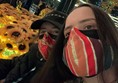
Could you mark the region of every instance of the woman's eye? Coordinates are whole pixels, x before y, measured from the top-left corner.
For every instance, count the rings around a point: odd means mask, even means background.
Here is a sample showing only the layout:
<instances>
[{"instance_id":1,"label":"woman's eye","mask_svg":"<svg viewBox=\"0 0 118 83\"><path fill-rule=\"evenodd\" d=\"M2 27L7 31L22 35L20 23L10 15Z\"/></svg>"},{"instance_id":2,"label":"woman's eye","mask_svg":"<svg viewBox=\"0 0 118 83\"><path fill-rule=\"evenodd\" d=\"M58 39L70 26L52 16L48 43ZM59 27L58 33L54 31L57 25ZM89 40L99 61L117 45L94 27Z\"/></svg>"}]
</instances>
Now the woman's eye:
<instances>
[{"instance_id":1,"label":"woman's eye","mask_svg":"<svg viewBox=\"0 0 118 83\"><path fill-rule=\"evenodd\" d=\"M54 35L58 35L59 33L59 31L51 31L53 32L48 32Z\"/></svg>"},{"instance_id":2,"label":"woman's eye","mask_svg":"<svg viewBox=\"0 0 118 83\"><path fill-rule=\"evenodd\" d=\"M66 34L65 37L66 38L68 38L70 34L70 32Z\"/></svg>"},{"instance_id":3,"label":"woman's eye","mask_svg":"<svg viewBox=\"0 0 118 83\"><path fill-rule=\"evenodd\" d=\"M39 39L42 39L44 35L44 34L40 35L39 34Z\"/></svg>"},{"instance_id":4,"label":"woman's eye","mask_svg":"<svg viewBox=\"0 0 118 83\"><path fill-rule=\"evenodd\" d=\"M38 33L43 34L47 31L41 31Z\"/></svg>"},{"instance_id":5,"label":"woman's eye","mask_svg":"<svg viewBox=\"0 0 118 83\"><path fill-rule=\"evenodd\" d=\"M53 34L58 34L60 32L58 31L54 31Z\"/></svg>"},{"instance_id":6,"label":"woman's eye","mask_svg":"<svg viewBox=\"0 0 118 83\"><path fill-rule=\"evenodd\" d=\"M95 29L95 27L91 25L89 25L84 28L85 29Z\"/></svg>"}]
</instances>

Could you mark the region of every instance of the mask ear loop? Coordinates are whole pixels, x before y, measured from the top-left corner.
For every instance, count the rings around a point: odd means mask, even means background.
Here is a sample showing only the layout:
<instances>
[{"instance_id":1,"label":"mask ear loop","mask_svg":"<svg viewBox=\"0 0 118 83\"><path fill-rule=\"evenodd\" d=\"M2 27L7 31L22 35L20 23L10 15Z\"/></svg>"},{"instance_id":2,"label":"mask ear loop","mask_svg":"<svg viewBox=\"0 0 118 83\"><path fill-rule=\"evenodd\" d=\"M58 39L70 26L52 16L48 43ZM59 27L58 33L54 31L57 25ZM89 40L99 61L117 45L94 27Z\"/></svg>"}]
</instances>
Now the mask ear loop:
<instances>
[{"instance_id":1,"label":"mask ear loop","mask_svg":"<svg viewBox=\"0 0 118 83\"><path fill-rule=\"evenodd\" d=\"M114 56L113 50L111 46L107 44L105 44L103 45L104 57L103 55L104 59L103 62L104 60L104 66L105 70L106 70L112 66L113 58L113 54Z\"/></svg>"},{"instance_id":2,"label":"mask ear loop","mask_svg":"<svg viewBox=\"0 0 118 83\"><path fill-rule=\"evenodd\" d=\"M99 29L97 30L98 32L99 39L100 39L103 46L103 53L104 61L103 59L104 63L104 68L105 70L111 67L113 63L114 55L113 50L113 46L112 48L107 40L107 38L104 34L103 36Z\"/></svg>"},{"instance_id":3,"label":"mask ear loop","mask_svg":"<svg viewBox=\"0 0 118 83\"><path fill-rule=\"evenodd\" d=\"M65 38L63 43L65 47L65 45L66 45L69 38L68 36L67 38Z\"/></svg>"}]
</instances>

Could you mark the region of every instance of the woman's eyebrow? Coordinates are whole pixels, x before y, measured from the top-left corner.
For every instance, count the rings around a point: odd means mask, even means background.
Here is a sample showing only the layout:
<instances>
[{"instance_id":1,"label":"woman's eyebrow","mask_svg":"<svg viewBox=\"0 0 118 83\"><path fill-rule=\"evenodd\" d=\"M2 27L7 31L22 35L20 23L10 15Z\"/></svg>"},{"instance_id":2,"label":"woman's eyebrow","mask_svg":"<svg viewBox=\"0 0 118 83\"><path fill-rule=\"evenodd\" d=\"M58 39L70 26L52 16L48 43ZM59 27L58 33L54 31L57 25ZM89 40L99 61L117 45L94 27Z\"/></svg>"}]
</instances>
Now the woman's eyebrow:
<instances>
[{"instance_id":1,"label":"woman's eyebrow","mask_svg":"<svg viewBox=\"0 0 118 83\"><path fill-rule=\"evenodd\" d=\"M68 29L72 28L72 25L65 27L64 31L65 30L69 30Z\"/></svg>"},{"instance_id":2,"label":"woman's eyebrow","mask_svg":"<svg viewBox=\"0 0 118 83\"><path fill-rule=\"evenodd\" d=\"M79 23L83 23L88 21L95 20L95 18L90 18L86 19L79 21Z\"/></svg>"},{"instance_id":3,"label":"woman's eyebrow","mask_svg":"<svg viewBox=\"0 0 118 83\"><path fill-rule=\"evenodd\" d=\"M57 27L56 26L52 27L53 29L54 30L61 30Z\"/></svg>"},{"instance_id":4,"label":"woman's eyebrow","mask_svg":"<svg viewBox=\"0 0 118 83\"><path fill-rule=\"evenodd\" d=\"M40 29L47 29L45 27L41 27Z\"/></svg>"}]
</instances>

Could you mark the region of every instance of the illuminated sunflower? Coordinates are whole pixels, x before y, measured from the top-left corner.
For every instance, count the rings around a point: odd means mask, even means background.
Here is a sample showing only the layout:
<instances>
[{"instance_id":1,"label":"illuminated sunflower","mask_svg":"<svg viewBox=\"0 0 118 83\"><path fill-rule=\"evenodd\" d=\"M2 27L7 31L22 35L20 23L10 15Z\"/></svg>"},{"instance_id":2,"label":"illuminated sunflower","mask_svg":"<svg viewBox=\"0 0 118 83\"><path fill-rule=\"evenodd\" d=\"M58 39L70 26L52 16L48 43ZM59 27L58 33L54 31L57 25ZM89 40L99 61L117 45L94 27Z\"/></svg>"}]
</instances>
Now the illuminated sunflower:
<instances>
[{"instance_id":1,"label":"illuminated sunflower","mask_svg":"<svg viewBox=\"0 0 118 83\"><path fill-rule=\"evenodd\" d=\"M16 54L14 50L10 50L6 48L3 49L5 50L1 53L0 58L3 59L12 59Z\"/></svg>"},{"instance_id":2,"label":"illuminated sunflower","mask_svg":"<svg viewBox=\"0 0 118 83\"><path fill-rule=\"evenodd\" d=\"M25 38L24 37L24 41L28 43L32 43L32 38L33 40L32 36L27 34Z\"/></svg>"},{"instance_id":3,"label":"illuminated sunflower","mask_svg":"<svg viewBox=\"0 0 118 83\"><path fill-rule=\"evenodd\" d=\"M20 19L19 14L15 11L10 11L5 13L7 14L5 15L9 16L13 16L16 20Z\"/></svg>"},{"instance_id":4,"label":"illuminated sunflower","mask_svg":"<svg viewBox=\"0 0 118 83\"><path fill-rule=\"evenodd\" d=\"M10 21L16 21L15 17L11 16L6 16L4 17Z\"/></svg>"},{"instance_id":5,"label":"illuminated sunflower","mask_svg":"<svg viewBox=\"0 0 118 83\"><path fill-rule=\"evenodd\" d=\"M6 41L2 41L3 47L3 48L0 53L1 54L0 57L2 59L12 59L14 57L19 56L25 53L25 51L26 51L30 48L25 44L25 45L22 43L15 43L13 40L9 39L4 40ZM27 47L28 49L26 49Z\"/></svg>"},{"instance_id":6,"label":"illuminated sunflower","mask_svg":"<svg viewBox=\"0 0 118 83\"><path fill-rule=\"evenodd\" d=\"M26 27L24 28L29 28L31 26L32 22L31 20L25 19L21 21L18 22L21 24L22 27L22 25Z\"/></svg>"},{"instance_id":7,"label":"illuminated sunflower","mask_svg":"<svg viewBox=\"0 0 118 83\"><path fill-rule=\"evenodd\" d=\"M4 4L0 4L0 8L3 12L4 11L8 10L7 6L6 8Z\"/></svg>"},{"instance_id":8,"label":"illuminated sunflower","mask_svg":"<svg viewBox=\"0 0 118 83\"><path fill-rule=\"evenodd\" d=\"M12 59L10 58L16 55L15 49L16 50L17 50L16 45L13 40L7 39L7 38L3 40L2 39L1 44L3 45L2 49L3 48L1 52L0 51L0 55L1 53L0 58L5 59Z\"/></svg>"},{"instance_id":9,"label":"illuminated sunflower","mask_svg":"<svg viewBox=\"0 0 118 83\"><path fill-rule=\"evenodd\" d=\"M17 20L12 16L7 16L5 15L0 21L2 23L6 25L12 24L16 24L12 22Z\"/></svg>"},{"instance_id":10,"label":"illuminated sunflower","mask_svg":"<svg viewBox=\"0 0 118 83\"><path fill-rule=\"evenodd\" d=\"M10 50L17 50L13 47L15 47L15 42L12 40L8 38L4 41L5 47L6 48Z\"/></svg>"},{"instance_id":11,"label":"illuminated sunflower","mask_svg":"<svg viewBox=\"0 0 118 83\"><path fill-rule=\"evenodd\" d=\"M27 37L28 39L25 40L29 41L29 43L32 43L35 40L38 35L38 30L32 30L32 29L29 29L28 36ZM29 38L30 38L30 39ZM29 40L28 40L29 39Z\"/></svg>"},{"instance_id":12,"label":"illuminated sunflower","mask_svg":"<svg viewBox=\"0 0 118 83\"><path fill-rule=\"evenodd\" d=\"M0 53L2 53L4 49L5 45L0 39ZM0 38L1 38L1 37L0 36Z\"/></svg>"},{"instance_id":13,"label":"illuminated sunflower","mask_svg":"<svg viewBox=\"0 0 118 83\"><path fill-rule=\"evenodd\" d=\"M25 35L24 34L21 28L17 27L12 29L7 30L6 35L7 33L8 38L12 39L17 42L22 42L24 38Z\"/></svg>"},{"instance_id":14,"label":"illuminated sunflower","mask_svg":"<svg viewBox=\"0 0 118 83\"><path fill-rule=\"evenodd\" d=\"M33 30L31 29L30 33L32 37L33 38L37 36L39 32L39 30Z\"/></svg>"},{"instance_id":15,"label":"illuminated sunflower","mask_svg":"<svg viewBox=\"0 0 118 83\"><path fill-rule=\"evenodd\" d=\"M3 28L5 25L3 19L4 17L3 12L0 11L0 28Z\"/></svg>"},{"instance_id":16,"label":"illuminated sunflower","mask_svg":"<svg viewBox=\"0 0 118 83\"><path fill-rule=\"evenodd\" d=\"M21 21L22 20L31 18L28 16L23 14L23 15L20 16Z\"/></svg>"},{"instance_id":17,"label":"illuminated sunflower","mask_svg":"<svg viewBox=\"0 0 118 83\"><path fill-rule=\"evenodd\" d=\"M31 32L28 28L22 27L21 28L25 34L24 35L24 41L27 41L27 43L30 43L31 37L30 31Z\"/></svg>"},{"instance_id":18,"label":"illuminated sunflower","mask_svg":"<svg viewBox=\"0 0 118 83\"><path fill-rule=\"evenodd\" d=\"M4 6L11 10L15 10L15 8L11 5L7 3L5 3Z\"/></svg>"},{"instance_id":19,"label":"illuminated sunflower","mask_svg":"<svg viewBox=\"0 0 118 83\"><path fill-rule=\"evenodd\" d=\"M52 9L48 8L43 8L45 9L41 10L41 13L39 13L40 18L43 18L44 16L52 11Z\"/></svg>"},{"instance_id":20,"label":"illuminated sunflower","mask_svg":"<svg viewBox=\"0 0 118 83\"><path fill-rule=\"evenodd\" d=\"M31 15L27 9L23 8L21 8L22 14L28 16L30 16Z\"/></svg>"},{"instance_id":21,"label":"illuminated sunflower","mask_svg":"<svg viewBox=\"0 0 118 83\"><path fill-rule=\"evenodd\" d=\"M3 17L0 18L0 23L5 25L8 24L9 20L8 22L8 18L7 20L3 14Z\"/></svg>"},{"instance_id":22,"label":"illuminated sunflower","mask_svg":"<svg viewBox=\"0 0 118 83\"><path fill-rule=\"evenodd\" d=\"M15 10L12 10L7 7L2 7L1 9L4 13L4 15L10 15L8 16L12 15L13 11L15 12Z\"/></svg>"},{"instance_id":23,"label":"illuminated sunflower","mask_svg":"<svg viewBox=\"0 0 118 83\"><path fill-rule=\"evenodd\" d=\"M7 30L3 28L0 28L0 36L5 36L5 34Z\"/></svg>"},{"instance_id":24,"label":"illuminated sunflower","mask_svg":"<svg viewBox=\"0 0 118 83\"><path fill-rule=\"evenodd\" d=\"M18 25L19 23L18 19L17 21L15 20L11 22L10 23L10 24L14 24Z\"/></svg>"},{"instance_id":25,"label":"illuminated sunflower","mask_svg":"<svg viewBox=\"0 0 118 83\"><path fill-rule=\"evenodd\" d=\"M22 24L23 25L19 26L23 31L24 33L28 34L29 30L27 27Z\"/></svg>"},{"instance_id":26,"label":"illuminated sunflower","mask_svg":"<svg viewBox=\"0 0 118 83\"><path fill-rule=\"evenodd\" d=\"M0 18L3 17L3 12L4 11L0 10Z\"/></svg>"},{"instance_id":27,"label":"illuminated sunflower","mask_svg":"<svg viewBox=\"0 0 118 83\"><path fill-rule=\"evenodd\" d=\"M30 39L31 37L30 42L30 43L34 43L35 42L36 43L39 38L38 36L39 30L36 30L30 29L30 34L29 32L30 36Z\"/></svg>"},{"instance_id":28,"label":"illuminated sunflower","mask_svg":"<svg viewBox=\"0 0 118 83\"><path fill-rule=\"evenodd\" d=\"M0 23L0 28L3 28L5 25L6 24Z\"/></svg>"},{"instance_id":29,"label":"illuminated sunflower","mask_svg":"<svg viewBox=\"0 0 118 83\"><path fill-rule=\"evenodd\" d=\"M31 20L33 22L39 19L42 19L40 17L35 15L31 15L29 20Z\"/></svg>"},{"instance_id":30,"label":"illuminated sunflower","mask_svg":"<svg viewBox=\"0 0 118 83\"><path fill-rule=\"evenodd\" d=\"M8 24L3 28L6 30L12 29L17 27L17 25L13 24Z\"/></svg>"},{"instance_id":31,"label":"illuminated sunflower","mask_svg":"<svg viewBox=\"0 0 118 83\"><path fill-rule=\"evenodd\" d=\"M18 50L18 52L21 54L23 54L29 51L29 43L25 42L21 42L23 43L19 43L17 44Z\"/></svg>"}]
</instances>

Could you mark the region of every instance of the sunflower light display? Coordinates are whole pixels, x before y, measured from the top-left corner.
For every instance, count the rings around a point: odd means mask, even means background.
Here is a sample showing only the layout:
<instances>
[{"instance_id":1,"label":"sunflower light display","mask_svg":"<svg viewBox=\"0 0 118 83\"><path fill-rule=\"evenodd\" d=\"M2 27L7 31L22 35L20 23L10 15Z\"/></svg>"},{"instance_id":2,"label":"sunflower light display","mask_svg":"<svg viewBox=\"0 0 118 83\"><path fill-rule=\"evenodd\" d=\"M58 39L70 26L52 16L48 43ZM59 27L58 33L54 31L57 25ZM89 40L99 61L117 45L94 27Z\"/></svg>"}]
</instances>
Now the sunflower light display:
<instances>
[{"instance_id":1,"label":"sunflower light display","mask_svg":"<svg viewBox=\"0 0 118 83\"><path fill-rule=\"evenodd\" d=\"M32 22L40 18L41 17L32 14L27 11L26 9L22 8L21 8L19 13L19 10L13 7L9 4L5 3L6 4L0 4L0 59L11 59L16 56L19 56L27 52L29 49L30 44L34 41L33 40L38 32L39 31L35 31L30 29L30 24L31 26Z\"/></svg>"},{"instance_id":2,"label":"sunflower light display","mask_svg":"<svg viewBox=\"0 0 118 83\"><path fill-rule=\"evenodd\" d=\"M101 7L103 10L109 13L111 13L112 9L116 6L118 6L118 0L109 0L102 2Z\"/></svg>"}]
</instances>

